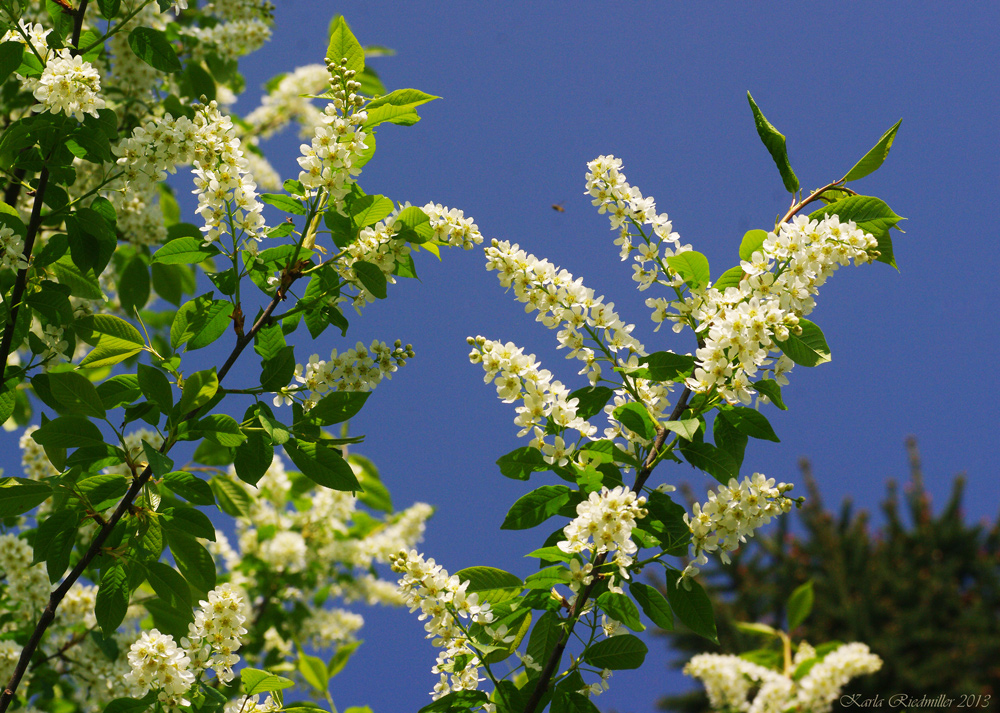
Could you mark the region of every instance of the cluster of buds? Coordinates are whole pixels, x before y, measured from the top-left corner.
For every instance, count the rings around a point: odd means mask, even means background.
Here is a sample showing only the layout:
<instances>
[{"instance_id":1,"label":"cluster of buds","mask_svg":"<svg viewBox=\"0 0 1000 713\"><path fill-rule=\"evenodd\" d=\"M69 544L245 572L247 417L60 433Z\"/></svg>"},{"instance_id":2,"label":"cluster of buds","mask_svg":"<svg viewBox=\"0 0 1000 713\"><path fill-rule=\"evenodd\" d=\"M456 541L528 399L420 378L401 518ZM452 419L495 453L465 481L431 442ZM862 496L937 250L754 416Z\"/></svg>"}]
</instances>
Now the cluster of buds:
<instances>
[{"instance_id":1,"label":"cluster of buds","mask_svg":"<svg viewBox=\"0 0 1000 713\"><path fill-rule=\"evenodd\" d=\"M347 58L342 58L339 63L331 59L327 60L326 66L332 78L332 88L330 95L333 104L341 114L348 115L352 113L363 105L365 99L359 94L361 83L355 80L356 71L347 68Z\"/></svg>"}]
</instances>

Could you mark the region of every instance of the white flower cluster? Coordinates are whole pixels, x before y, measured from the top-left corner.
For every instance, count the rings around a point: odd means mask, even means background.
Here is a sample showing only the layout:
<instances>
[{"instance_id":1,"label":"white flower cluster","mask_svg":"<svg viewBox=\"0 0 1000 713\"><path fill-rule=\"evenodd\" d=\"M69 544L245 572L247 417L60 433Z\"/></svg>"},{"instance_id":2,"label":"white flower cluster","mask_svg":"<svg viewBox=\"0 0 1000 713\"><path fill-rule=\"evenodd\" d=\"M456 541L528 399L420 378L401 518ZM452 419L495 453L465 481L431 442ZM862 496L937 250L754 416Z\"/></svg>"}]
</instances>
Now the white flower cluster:
<instances>
[{"instance_id":1,"label":"white flower cluster","mask_svg":"<svg viewBox=\"0 0 1000 713\"><path fill-rule=\"evenodd\" d=\"M613 243L619 246L622 261L634 252L633 278L639 285L640 291L646 289L654 282L670 285L681 284L677 274L668 268L666 277L662 275L663 261L668 257L690 250L691 246L681 246L678 234L672 231L672 224L666 213L658 215L653 197L644 197L638 188L630 185L621 171L622 160L607 154L587 163L586 192L593 198L592 204L598 207L599 213L608 213L612 229L619 229L619 236ZM643 243L635 247L632 241L638 237ZM643 224L650 227L650 236L642 228Z\"/></svg>"},{"instance_id":2,"label":"white flower cluster","mask_svg":"<svg viewBox=\"0 0 1000 713\"><path fill-rule=\"evenodd\" d=\"M343 208L343 199L350 191L354 176L360 173L360 160L366 149L366 133L362 127L368 115L362 111L354 112L348 115L342 115L336 104L331 102L324 110L320 122L316 127L310 145L300 145L301 156L297 159L300 167L299 181L310 191L324 189L330 196L331 205L337 209Z\"/></svg>"},{"instance_id":3,"label":"white flower cluster","mask_svg":"<svg viewBox=\"0 0 1000 713\"><path fill-rule=\"evenodd\" d=\"M205 244L211 244L227 233L238 239L242 234L259 242L264 232L263 206L257 199L256 186L231 119L219 112L217 102L212 102L197 113L194 121L182 116L176 119L169 114L148 121L115 147L118 165L123 169L122 188L116 193L117 205L121 205L133 191L143 195L151 193L156 183L165 179L167 171L173 173L178 165L193 164L199 205L197 211L205 221Z\"/></svg>"},{"instance_id":4,"label":"white flower cluster","mask_svg":"<svg viewBox=\"0 0 1000 713\"><path fill-rule=\"evenodd\" d=\"M435 700L452 691L477 689L480 681L479 672L480 660L455 617L482 624L490 624L494 618L488 602L479 603L479 594L466 592L469 583L451 575L432 559L426 560L414 550L400 552L392 559L392 570L403 574L399 581L399 588L412 612L421 609L420 620L428 620L425 626L429 638L434 638L434 645L443 648L431 672L441 675L431 695ZM464 666L458 667L459 659L464 660Z\"/></svg>"},{"instance_id":5,"label":"white flower cluster","mask_svg":"<svg viewBox=\"0 0 1000 713\"><path fill-rule=\"evenodd\" d=\"M264 45L272 36L270 25L273 14L273 4L256 0L227 0L221 3L208 3L203 10L217 17L222 21L210 27L184 27L183 32L196 38L203 44L213 45L222 59L235 59L255 51Z\"/></svg>"},{"instance_id":6,"label":"white flower cluster","mask_svg":"<svg viewBox=\"0 0 1000 713\"><path fill-rule=\"evenodd\" d=\"M355 640L354 634L364 626L364 618L360 615L340 608L315 610L303 625L303 631L307 632L312 645L317 648L329 648Z\"/></svg>"},{"instance_id":7,"label":"white flower cluster","mask_svg":"<svg viewBox=\"0 0 1000 713\"><path fill-rule=\"evenodd\" d=\"M249 113L245 118L255 134L267 138L294 121L298 122L307 136L311 136L323 122L326 115L314 105L311 96L323 93L329 86L331 79L330 72L324 64L311 64L296 68L293 72L285 75L269 93L263 96L260 106Z\"/></svg>"},{"instance_id":8,"label":"white flower cluster","mask_svg":"<svg viewBox=\"0 0 1000 713\"><path fill-rule=\"evenodd\" d=\"M235 653L241 646L241 637L245 636L246 607L242 597L231 584L225 583L209 592L208 599L200 602L201 608L195 612L195 619L189 626L188 637L183 638L180 647L171 635L162 634L156 629L145 631L131 644L127 658L130 670L123 676L132 696L141 697L151 690L157 691L159 700L168 710L191 704L185 697L202 671L211 667L221 683L229 683L234 677L233 666L240 662Z\"/></svg>"},{"instance_id":9,"label":"white flower cluster","mask_svg":"<svg viewBox=\"0 0 1000 713\"><path fill-rule=\"evenodd\" d=\"M0 38L0 42L15 41L25 45L25 51L32 51L43 59L47 58L50 51L47 41L47 37L51 31L40 24L31 23L23 17L18 20L18 29L10 29ZM18 74L19 79L24 82L25 78Z\"/></svg>"},{"instance_id":10,"label":"white flower cluster","mask_svg":"<svg viewBox=\"0 0 1000 713\"><path fill-rule=\"evenodd\" d=\"M576 358L587 365L580 373L586 373L592 384L601 377L601 368L594 350L584 345L587 338L596 343L599 335L603 335L603 346L614 355L622 353L625 361L632 355L645 355L644 346L630 335L635 326L623 323L615 311L613 303L604 303L604 296L595 296L594 291L583 284L582 278L574 279L572 274L555 266L545 259L539 259L506 241L493 240L490 246L486 248L487 270L497 270L500 284L507 289L512 287L518 300L525 304L525 312L538 311L536 319L550 329L559 329L557 336L560 346L569 350L567 358Z\"/></svg>"},{"instance_id":11,"label":"white flower cluster","mask_svg":"<svg viewBox=\"0 0 1000 713\"><path fill-rule=\"evenodd\" d=\"M162 31L166 29L165 19L155 3L143 7L136 16L120 27L118 32L108 40L108 49L112 59L111 71L107 83L112 84L128 99L133 101L137 99L146 100L157 87L167 76L138 57L128 44L128 37L132 29L142 26Z\"/></svg>"},{"instance_id":12,"label":"white flower cluster","mask_svg":"<svg viewBox=\"0 0 1000 713\"><path fill-rule=\"evenodd\" d=\"M51 589L48 576L44 564L32 565L33 549L27 542L12 534L0 534L0 571L3 575L2 583L6 586L4 600L18 606L19 617L31 619L46 605Z\"/></svg>"},{"instance_id":13,"label":"white flower cluster","mask_svg":"<svg viewBox=\"0 0 1000 713\"><path fill-rule=\"evenodd\" d=\"M799 680L733 655L700 654L692 658L684 668L684 673L702 681L705 686L711 707L716 711L739 711L747 713L780 713L791 709L816 713L828 713L844 686L853 678L878 671L883 661L864 644L855 642L839 646L817 663ZM815 651L803 641L793 662L797 665L815 656ZM757 691L751 700L750 693Z\"/></svg>"},{"instance_id":14,"label":"white flower cluster","mask_svg":"<svg viewBox=\"0 0 1000 713\"><path fill-rule=\"evenodd\" d=\"M566 538L558 543L559 549L567 553L578 553L586 551L596 554L615 552L613 562L618 566L622 579L628 579L628 568L632 565L637 546L630 538L637 519L645 517L647 512L644 508L646 497L639 497L627 487L618 486L611 490L603 486L600 492L591 492L588 499L577 505L577 517L562 530Z\"/></svg>"},{"instance_id":15,"label":"white flower cluster","mask_svg":"<svg viewBox=\"0 0 1000 713\"><path fill-rule=\"evenodd\" d=\"M0 269L11 270L16 272L28 268L28 264L24 254L24 239L10 228L6 226L0 226Z\"/></svg>"},{"instance_id":16,"label":"white flower cluster","mask_svg":"<svg viewBox=\"0 0 1000 713\"><path fill-rule=\"evenodd\" d=\"M799 319L813 310L818 289L841 265L868 263L877 257L877 242L873 236L862 231L852 222L842 223L835 215L819 221L800 215L767 236L759 251L755 251L750 260L741 262L744 277L737 286L729 286L723 291L711 287L692 291L688 298L671 304L677 313L668 313L665 300L648 300L646 304L654 308L653 320L673 319L677 332L686 324L693 326L704 344L695 352L698 360L694 375L686 383L693 391L705 393L715 389L730 403L750 403L754 393L750 381L762 367L771 365L770 355L780 351L776 342L799 330ZM770 370L779 383L788 383L782 374L792 368L792 362L782 355Z\"/></svg>"},{"instance_id":17,"label":"white flower cluster","mask_svg":"<svg viewBox=\"0 0 1000 713\"><path fill-rule=\"evenodd\" d=\"M241 638L247 634L247 630L243 625L247 619L244 599L231 584L225 583L209 592L207 600L199 601L201 609L195 612L195 619L189 626L188 638L181 641L193 659L197 668L212 667L219 681L226 685L234 678L233 666L239 662L239 657L234 653L241 647Z\"/></svg>"},{"instance_id":18,"label":"white flower cluster","mask_svg":"<svg viewBox=\"0 0 1000 713\"><path fill-rule=\"evenodd\" d=\"M125 678L126 682L132 689L133 696L141 697L151 690L158 690L158 700L169 709L190 705L190 701L184 698L195 681L195 674L191 669L191 661L186 651L177 645L172 636L163 634L154 628L149 631L143 631L138 639L132 645L128 654L128 661L131 667Z\"/></svg>"},{"instance_id":19,"label":"white flower cluster","mask_svg":"<svg viewBox=\"0 0 1000 713\"><path fill-rule=\"evenodd\" d=\"M768 523L773 518L790 510L794 501L784 495L793 488L793 484L781 483L775 485L775 480L766 478L763 474L755 473L752 477L745 477L741 483L732 478L727 486L720 485L717 492L709 492L709 501L702 505L696 502L693 506L693 515L685 513L684 520L690 530L696 559L684 569L684 576L695 576L699 571L695 564L707 564L706 552L720 551L720 558L727 564L730 560L727 553L736 549L760 527Z\"/></svg>"},{"instance_id":20,"label":"white flower cluster","mask_svg":"<svg viewBox=\"0 0 1000 713\"><path fill-rule=\"evenodd\" d=\"M464 217L464 211L454 208L450 209L440 204L428 203L421 209L429 216L435 240L443 244L459 247L468 250L482 243L483 237L473 219Z\"/></svg>"},{"instance_id":21,"label":"white flower cluster","mask_svg":"<svg viewBox=\"0 0 1000 713\"><path fill-rule=\"evenodd\" d=\"M587 421L577 416L578 399L568 399L570 392L559 380L553 380L551 372L541 368L534 355L524 355L523 350L510 342L503 344L479 336L467 339L473 349L469 356L471 363L481 363L486 373L484 382L494 381L499 396L506 404L522 399L524 403L517 407L514 421L521 429L519 436L533 434L531 445L542 450L547 462L564 466L574 449L573 443L567 444L560 435L546 443L545 429L549 419L560 428L571 428L588 437L596 433L596 428Z\"/></svg>"},{"instance_id":22,"label":"white flower cluster","mask_svg":"<svg viewBox=\"0 0 1000 713\"><path fill-rule=\"evenodd\" d=\"M99 73L90 63L83 60L81 56L73 56L69 49L60 49L48 60L41 76L33 88L33 95L39 103L33 108L40 112L63 113L83 122L85 113L98 118L98 110L105 108L105 101L100 95L101 86Z\"/></svg>"},{"instance_id":23,"label":"white flower cluster","mask_svg":"<svg viewBox=\"0 0 1000 713\"><path fill-rule=\"evenodd\" d=\"M414 354L411 344L404 347L398 339L391 348L383 342L374 339L368 348L359 341L354 348L340 353L334 347L328 360L321 360L316 353L310 357L306 365L297 364L294 373L296 379L309 394L303 404L303 409L308 412L328 391L367 392L372 390L384 379L391 379L393 373L406 364L406 359L413 358ZM292 403L294 390L283 390L274 399L275 406Z\"/></svg>"}]
</instances>

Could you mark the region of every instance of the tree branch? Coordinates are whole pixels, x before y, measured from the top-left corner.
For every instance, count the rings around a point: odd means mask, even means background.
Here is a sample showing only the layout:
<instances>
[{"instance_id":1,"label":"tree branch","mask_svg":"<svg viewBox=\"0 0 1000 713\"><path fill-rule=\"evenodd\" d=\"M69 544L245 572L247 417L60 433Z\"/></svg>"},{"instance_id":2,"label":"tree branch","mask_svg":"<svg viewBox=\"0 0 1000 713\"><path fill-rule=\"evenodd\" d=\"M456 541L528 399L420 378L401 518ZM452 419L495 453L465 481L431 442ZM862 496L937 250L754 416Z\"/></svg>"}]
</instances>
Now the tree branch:
<instances>
[{"instance_id":1,"label":"tree branch","mask_svg":"<svg viewBox=\"0 0 1000 713\"><path fill-rule=\"evenodd\" d=\"M0 345L0 389L4 383L6 367L10 354L14 332L21 305L21 301L26 288L29 267L25 267L18 272L9 303L10 309ZM38 183L35 190L35 197L27 229L23 253L26 261L30 259L33 247L41 222L41 212L44 194L49 178L49 172L47 168L43 168L40 174Z\"/></svg>"}]
</instances>

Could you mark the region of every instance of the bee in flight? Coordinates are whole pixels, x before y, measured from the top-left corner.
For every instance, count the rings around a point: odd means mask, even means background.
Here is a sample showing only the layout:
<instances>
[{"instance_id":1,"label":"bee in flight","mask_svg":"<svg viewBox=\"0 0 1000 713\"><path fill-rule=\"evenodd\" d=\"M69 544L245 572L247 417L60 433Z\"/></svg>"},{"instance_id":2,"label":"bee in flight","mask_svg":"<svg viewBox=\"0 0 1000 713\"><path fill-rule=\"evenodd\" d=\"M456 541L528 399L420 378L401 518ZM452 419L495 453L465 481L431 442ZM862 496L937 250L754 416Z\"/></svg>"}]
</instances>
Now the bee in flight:
<instances>
[{"instance_id":1,"label":"bee in flight","mask_svg":"<svg viewBox=\"0 0 1000 713\"><path fill-rule=\"evenodd\" d=\"M565 207L564 209L563 204L559 203L560 204L552 204L551 208L556 211L560 213L564 213L565 211Z\"/></svg>"}]
</instances>

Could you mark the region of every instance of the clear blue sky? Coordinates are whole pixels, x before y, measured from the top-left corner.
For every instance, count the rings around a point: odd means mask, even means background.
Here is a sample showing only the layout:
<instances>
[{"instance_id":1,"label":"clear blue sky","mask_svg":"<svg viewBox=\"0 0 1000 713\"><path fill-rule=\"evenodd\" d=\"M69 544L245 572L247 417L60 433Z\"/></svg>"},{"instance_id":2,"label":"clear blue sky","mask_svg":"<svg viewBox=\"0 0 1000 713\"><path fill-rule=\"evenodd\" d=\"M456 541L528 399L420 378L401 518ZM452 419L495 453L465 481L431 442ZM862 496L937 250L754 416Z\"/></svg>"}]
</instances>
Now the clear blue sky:
<instances>
[{"instance_id":1,"label":"clear blue sky","mask_svg":"<svg viewBox=\"0 0 1000 713\"><path fill-rule=\"evenodd\" d=\"M248 89L238 110L255 107L261 86L272 74L323 59L329 16L342 12L362 43L393 47L398 56L372 60L388 88L416 87L444 98L420 109L424 120L412 128L385 126L378 133L378 151L360 179L364 189L411 203L440 202L474 216L485 237L511 240L578 275L617 306L649 349L693 350L689 334L656 333L626 264L619 263L607 222L583 195L585 162L603 153L623 158L627 177L669 214L683 241L710 257L714 275L733 264L744 231L769 226L789 202L773 164L756 136L745 97L748 89L787 140L791 161L807 190L839 177L901 116L904 121L887 164L854 187L879 196L907 220L895 237L898 272L882 264L839 271L823 289L813 319L825 330L834 361L813 370L797 367L784 397L791 410L768 414L783 443L760 443L748 452L745 469L797 482L796 459L808 454L829 504L850 495L860 507L876 508L887 477L906 477L903 437L913 433L921 442L929 491L941 505L956 471L968 471L968 517L995 516L998 511L996 378L998 238L994 205L1000 182L998 7L995 3L573 3L410 3L280 0L274 37L267 48L243 61ZM512 407L501 403L468 358L467 335L516 341L575 389L576 369L555 351L554 334L533 321L484 268L481 252L448 251L440 264L423 252L416 265L422 281L404 281L353 323L346 341L327 331L311 350L321 353L375 338L413 343L417 357L375 393L351 430L368 435L360 451L377 462L399 508L419 499L438 506L421 549L451 570L488 563L526 576L534 565L520 556L539 545L538 535L498 531L507 506L529 488L501 477L493 461L518 445ZM366 643L332 688L339 708L369 703L377 713L414 710L427 703L436 651L424 639L421 623L404 611L364 610ZM656 639L643 670L616 673L600 708L650 713L658 696L692 683L664 669L669 655ZM288 135L265 145L282 176L295 176L299 139ZM663 475L707 485L685 465Z\"/></svg>"}]
</instances>

